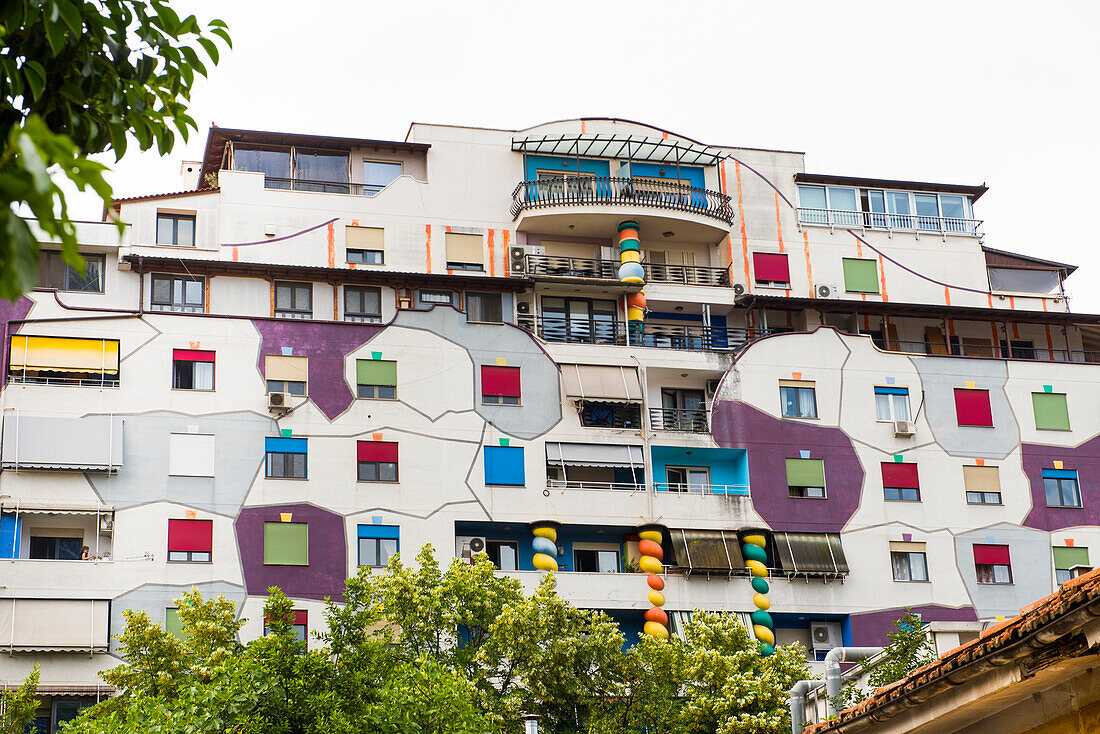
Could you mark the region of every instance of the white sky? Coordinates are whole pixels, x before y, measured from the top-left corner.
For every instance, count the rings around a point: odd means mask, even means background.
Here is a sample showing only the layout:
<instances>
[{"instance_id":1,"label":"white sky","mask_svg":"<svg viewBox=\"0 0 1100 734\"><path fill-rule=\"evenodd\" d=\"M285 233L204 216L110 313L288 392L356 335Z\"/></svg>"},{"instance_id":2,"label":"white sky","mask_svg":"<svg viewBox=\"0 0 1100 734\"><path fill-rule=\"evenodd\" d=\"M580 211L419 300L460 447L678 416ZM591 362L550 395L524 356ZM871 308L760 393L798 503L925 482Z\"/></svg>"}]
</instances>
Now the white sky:
<instances>
[{"instance_id":1,"label":"white sky","mask_svg":"<svg viewBox=\"0 0 1100 734\"><path fill-rule=\"evenodd\" d=\"M584 116L622 117L656 125L707 143L804 151L811 172L970 184L987 183L991 190L976 204L976 216L986 220L986 245L1081 265L1068 282L1075 312L1100 312L1100 260L1097 231L1084 223L1091 205L1085 180L1100 168L1096 138L1100 108L1100 3L1085 0L872 2L648 2L563 2L369 2L250 0L215 1L175 0L175 9L228 22L235 47L194 91L191 109L201 131L166 158L130 152L111 176L117 196L177 190L180 160L199 160L208 125L401 140L412 120L517 129L551 120ZM77 218L98 219L102 210L92 197L73 199Z\"/></svg>"}]
</instances>

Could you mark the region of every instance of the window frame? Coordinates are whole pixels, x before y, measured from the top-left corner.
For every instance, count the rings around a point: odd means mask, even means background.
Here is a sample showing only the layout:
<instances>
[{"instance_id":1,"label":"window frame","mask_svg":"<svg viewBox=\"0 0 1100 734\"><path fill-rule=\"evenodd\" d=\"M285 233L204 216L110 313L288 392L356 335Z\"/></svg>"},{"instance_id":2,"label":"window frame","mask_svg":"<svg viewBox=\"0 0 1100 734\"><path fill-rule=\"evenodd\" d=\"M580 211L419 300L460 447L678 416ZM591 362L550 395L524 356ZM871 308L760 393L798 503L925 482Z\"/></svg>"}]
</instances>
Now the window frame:
<instances>
[{"instance_id":1,"label":"window frame","mask_svg":"<svg viewBox=\"0 0 1100 734\"><path fill-rule=\"evenodd\" d=\"M908 386L880 385L874 385L876 422L885 423L893 423L897 421L913 421L912 415L911 398ZM906 417L902 418L897 417L895 411L895 402L894 398L902 396L901 390L904 390L904 394L906 411ZM890 398L887 402L889 409L890 417L883 418L878 410L879 404L878 395L885 395ZM880 393L879 390L885 391Z\"/></svg>"},{"instance_id":2,"label":"window frame","mask_svg":"<svg viewBox=\"0 0 1100 734\"><path fill-rule=\"evenodd\" d=\"M622 549L618 545L609 543L574 543L572 547L571 562L572 560L572 572L591 573L598 573L602 574L611 573L623 573L622 558ZM578 571L577 553L593 553L596 564L597 570L593 571ZM599 561L601 553L614 553L616 560L616 571L599 571Z\"/></svg>"},{"instance_id":3,"label":"window frame","mask_svg":"<svg viewBox=\"0 0 1100 734\"><path fill-rule=\"evenodd\" d=\"M382 289L377 286L344 284L343 289L343 321L347 322L368 323L382 323ZM364 301L362 296L364 292L377 292L378 302L378 311L374 313L364 311L352 312L348 310L348 300L349 290L353 293L358 293L360 302Z\"/></svg>"},{"instance_id":4,"label":"window frame","mask_svg":"<svg viewBox=\"0 0 1100 734\"><path fill-rule=\"evenodd\" d=\"M1057 509L1083 509L1083 498L1081 490L1079 476L1077 470L1054 470L1042 469L1042 475L1044 490L1044 497L1046 501L1046 507ZM1049 482L1055 482L1055 487L1060 500L1065 500L1066 492L1063 483L1072 482L1072 494L1076 500L1076 504L1050 504L1051 490ZM1073 476L1047 476L1055 472L1062 474L1073 474Z\"/></svg>"},{"instance_id":5,"label":"window frame","mask_svg":"<svg viewBox=\"0 0 1100 734\"><path fill-rule=\"evenodd\" d=\"M395 484L400 482L398 462L357 461L357 482L370 483L378 483ZM383 467L393 465L393 479L385 479L381 478ZM374 467L375 475L380 478L363 478L363 472L364 468L369 468Z\"/></svg>"},{"instance_id":6,"label":"window frame","mask_svg":"<svg viewBox=\"0 0 1100 734\"><path fill-rule=\"evenodd\" d=\"M380 568L386 568L391 558L400 552L400 538L362 537L357 535L357 567ZM374 545L376 557L379 561L382 561L382 543L394 543L394 550L385 556L385 561L376 564L366 563L363 562L363 544L365 540Z\"/></svg>"},{"instance_id":7,"label":"window frame","mask_svg":"<svg viewBox=\"0 0 1100 734\"><path fill-rule=\"evenodd\" d=\"M819 420L819 413L816 398L816 385L785 385L781 382L779 386L780 404L780 414L782 418L788 419ZM787 402L784 397L784 390L793 390L798 391L809 390L812 398L813 415L787 415L786 410ZM797 407L801 406L801 399L796 399L793 404ZM796 398L800 396L800 392L796 392Z\"/></svg>"},{"instance_id":8,"label":"window frame","mask_svg":"<svg viewBox=\"0 0 1100 734\"><path fill-rule=\"evenodd\" d=\"M486 539L485 552L489 559L499 571L515 571L519 570L519 545L518 541L503 540L494 540ZM514 553L514 567L505 569L501 567L499 551L501 547L509 547ZM494 552L497 558L494 561Z\"/></svg>"},{"instance_id":9,"label":"window frame","mask_svg":"<svg viewBox=\"0 0 1100 734\"><path fill-rule=\"evenodd\" d=\"M161 273L150 273L150 311L178 313L207 313L207 285L205 276L196 276ZM200 287L200 305L188 304L186 283L198 283ZM156 285L158 281L168 280L170 296L168 302L157 302L156 297ZM176 292L175 286L177 281L183 284L181 288L182 302L176 302L175 298Z\"/></svg>"},{"instance_id":10,"label":"window frame","mask_svg":"<svg viewBox=\"0 0 1100 734\"><path fill-rule=\"evenodd\" d=\"M522 374L521 367L512 365L488 365L484 364L480 366L481 400L482 405L517 407L522 406ZM485 390L485 370L508 370L516 375L516 382L519 383L518 395L486 395Z\"/></svg>"},{"instance_id":11,"label":"window frame","mask_svg":"<svg viewBox=\"0 0 1100 734\"><path fill-rule=\"evenodd\" d=\"M983 585L1013 585L1014 583L1011 564L983 564L975 563L976 583ZM1000 581L996 580L998 568L1007 569L1008 581ZM983 568L989 568L988 574L982 571ZM983 575L992 580L982 580Z\"/></svg>"},{"instance_id":12,"label":"window frame","mask_svg":"<svg viewBox=\"0 0 1100 734\"><path fill-rule=\"evenodd\" d=\"M361 166L363 185L363 195L368 196L375 196L386 188L399 178L404 175L404 162L400 161L366 158L361 158ZM368 181L367 168L371 164L380 164L390 166L397 166L399 173L384 184L379 184Z\"/></svg>"},{"instance_id":13,"label":"window frame","mask_svg":"<svg viewBox=\"0 0 1100 734\"><path fill-rule=\"evenodd\" d=\"M71 287L70 278L83 278L70 266L64 262L61 251L40 249L39 257L37 289L54 290L60 292L98 294L103 295L105 291L106 257L101 253L78 253L86 264L85 275L93 265L97 263L98 271L97 281L99 286L97 290ZM43 282L43 278L48 281L53 268L59 268L60 284L54 285L49 282Z\"/></svg>"},{"instance_id":14,"label":"window frame","mask_svg":"<svg viewBox=\"0 0 1100 734\"><path fill-rule=\"evenodd\" d=\"M280 451L267 451L265 454L265 479L278 479L301 480L308 479L308 454L304 453ZM285 472L287 465L287 457L295 457L302 456L302 472L300 476L287 474ZM284 470L284 474L274 474L272 458L275 456L281 456ZM296 462L290 462L291 467Z\"/></svg>"},{"instance_id":15,"label":"window frame","mask_svg":"<svg viewBox=\"0 0 1100 734\"><path fill-rule=\"evenodd\" d=\"M505 323L504 302L503 294L499 293L479 291L466 291L464 295L464 301L465 311L467 315L467 322L472 323L499 324ZM481 303L482 315L484 315L484 300L486 296L492 297L496 297L496 303L499 308L500 318L496 320L474 319L470 317L472 299L479 299Z\"/></svg>"},{"instance_id":16,"label":"window frame","mask_svg":"<svg viewBox=\"0 0 1100 734\"><path fill-rule=\"evenodd\" d=\"M166 540L166 562L171 563L212 563L213 535L213 521L209 519L189 518L169 518ZM171 550L172 540L171 526L173 521L181 521L189 523L200 522L208 523L211 537L208 550L191 550L185 551ZM184 558L173 557L174 554L184 554ZM207 558L197 558L195 554L202 554Z\"/></svg>"},{"instance_id":17,"label":"window frame","mask_svg":"<svg viewBox=\"0 0 1100 734\"><path fill-rule=\"evenodd\" d=\"M195 360L177 359L173 353L172 366L172 389L190 392L212 392L216 391L216 359L212 358L209 360ZM195 378L195 366L199 364L211 364L211 387L207 388L191 387L185 387L180 385L179 378L179 370L178 365L187 364L191 366L191 382L193 386L197 382ZM213 350L185 350L188 351L209 351L213 352Z\"/></svg>"},{"instance_id":18,"label":"window frame","mask_svg":"<svg viewBox=\"0 0 1100 734\"><path fill-rule=\"evenodd\" d=\"M358 248L346 248L346 262L350 264L363 265L385 265L385 251L372 249ZM377 262L367 259L368 252L371 255L378 254ZM352 259L352 253L360 254L363 259Z\"/></svg>"},{"instance_id":19,"label":"window frame","mask_svg":"<svg viewBox=\"0 0 1100 734\"><path fill-rule=\"evenodd\" d=\"M308 320L313 319L314 283L306 281L288 281L276 280L272 282L273 304L273 313L275 318L297 319ZM292 306L287 308L279 306L279 287L290 287ZM308 309L302 309L292 305L298 301L299 288L307 290L309 305Z\"/></svg>"},{"instance_id":20,"label":"window frame","mask_svg":"<svg viewBox=\"0 0 1100 734\"><path fill-rule=\"evenodd\" d=\"M187 248L196 248L197 220L197 213L191 213L158 211L156 215L155 234L155 245L160 246L165 246ZM179 221L189 221L191 225L191 244L179 244ZM172 242L161 242L161 220L170 220L172 224Z\"/></svg>"},{"instance_id":21,"label":"window frame","mask_svg":"<svg viewBox=\"0 0 1100 734\"><path fill-rule=\"evenodd\" d=\"M310 565L309 556L309 546L310 538L308 522L283 522L280 520L264 520L263 525L263 566L284 566L307 567ZM284 525L300 525L305 527L305 539L304 562L300 563L268 563L267 544L268 539L267 532L268 526L281 526Z\"/></svg>"},{"instance_id":22,"label":"window frame","mask_svg":"<svg viewBox=\"0 0 1100 734\"><path fill-rule=\"evenodd\" d=\"M930 583L930 574L928 573L927 552L911 551L896 551L890 550L891 559L892 577L893 582L906 583ZM896 574L895 557L905 557L909 578L898 578ZM913 578L913 556L921 556L924 574L924 578Z\"/></svg>"}]
</instances>

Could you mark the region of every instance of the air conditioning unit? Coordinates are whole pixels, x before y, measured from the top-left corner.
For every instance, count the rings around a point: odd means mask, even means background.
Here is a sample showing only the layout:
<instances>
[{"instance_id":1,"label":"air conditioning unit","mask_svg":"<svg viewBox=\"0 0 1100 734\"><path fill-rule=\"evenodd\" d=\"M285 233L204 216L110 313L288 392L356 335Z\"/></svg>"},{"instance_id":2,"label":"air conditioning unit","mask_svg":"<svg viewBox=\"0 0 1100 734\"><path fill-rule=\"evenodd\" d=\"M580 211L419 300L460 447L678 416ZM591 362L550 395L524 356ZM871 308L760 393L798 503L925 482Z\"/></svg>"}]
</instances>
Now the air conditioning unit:
<instances>
[{"instance_id":1,"label":"air conditioning unit","mask_svg":"<svg viewBox=\"0 0 1100 734\"><path fill-rule=\"evenodd\" d=\"M282 413L289 410L288 399L290 397L288 393L274 392L268 394L268 411L275 413Z\"/></svg>"},{"instance_id":2,"label":"air conditioning unit","mask_svg":"<svg viewBox=\"0 0 1100 734\"><path fill-rule=\"evenodd\" d=\"M510 246L508 255L509 259L509 271L512 273L522 274L526 271L525 250L523 246Z\"/></svg>"},{"instance_id":3,"label":"air conditioning unit","mask_svg":"<svg viewBox=\"0 0 1100 734\"><path fill-rule=\"evenodd\" d=\"M915 426L912 421L904 420L897 420L893 422L895 437L902 437L906 438L914 436L915 432Z\"/></svg>"},{"instance_id":4,"label":"air conditioning unit","mask_svg":"<svg viewBox=\"0 0 1100 734\"><path fill-rule=\"evenodd\" d=\"M716 393L720 383L720 380L707 380L705 388L707 396L714 396Z\"/></svg>"},{"instance_id":5,"label":"air conditioning unit","mask_svg":"<svg viewBox=\"0 0 1100 734\"><path fill-rule=\"evenodd\" d=\"M814 650L830 650L843 644L840 625L838 622L816 621L810 622L811 643Z\"/></svg>"},{"instance_id":6,"label":"air conditioning unit","mask_svg":"<svg viewBox=\"0 0 1100 734\"><path fill-rule=\"evenodd\" d=\"M744 295L749 291L746 285L742 283L735 283L732 287L735 296L739 296Z\"/></svg>"},{"instance_id":7,"label":"air conditioning unit","mask_svg":"<svg viewBox=\"0 0 1100 734\"><path fill-rule=\"evenodd\" d=\"M820 284L815 287L815 298L828 299L840 298L840 294L841 292L837 285L830 284Z\"/></svg>"},{"instance_id":8,"label":"air conditioning unit","mask_svg":"<svg viewBox=\"0 0 1100 734\"><path fill-rule=\"evenodd\" d=\"M484 551L486 546L486 538L478 536L460 536L456 538L456 556L469 563L473 563L474 556Z\"/></svg>"},{"instance_id":9,"label":"air conditioning unit","mask_svg":"<svg viewBox=\"0 0 1100 734\"><path fill-rule=\"evenodd\" d=\"M527 301L518 301L516 305L517 314L518 313L523 315L530 314L532 309L532 304Z\"/></svg>"}]
</instances>

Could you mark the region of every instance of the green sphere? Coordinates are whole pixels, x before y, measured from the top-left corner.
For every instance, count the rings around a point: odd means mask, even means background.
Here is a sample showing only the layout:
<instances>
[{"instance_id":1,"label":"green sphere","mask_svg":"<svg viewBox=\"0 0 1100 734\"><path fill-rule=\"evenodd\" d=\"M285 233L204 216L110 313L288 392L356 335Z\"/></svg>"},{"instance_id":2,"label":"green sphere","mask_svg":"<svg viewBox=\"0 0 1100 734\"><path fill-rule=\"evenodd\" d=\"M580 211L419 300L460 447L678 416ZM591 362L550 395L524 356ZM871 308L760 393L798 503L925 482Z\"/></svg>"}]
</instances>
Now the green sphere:
<instances>
[{"instance_id":1,"label":"green sphere","mask_svg":"<svg viewBox=\"0 0 1100 734\"><path fill-rule=\"evenodd\" d=\"M742 547L742 553L745 559L758 561L762 563L766 563L767 557L765 549L758 546L745 543Z\"/></svg>"},{"instance_id":2,"label":"green sphere","mask_svg":"<svg viewBox=\"0 0 1100 734\"><path fill-rule=\"evenodd\" d=\"M753 577L751 581L751 586L756 593L767 594L769 590L769 584L765 579L758 577Z\"/></svg>"}]
</instances>

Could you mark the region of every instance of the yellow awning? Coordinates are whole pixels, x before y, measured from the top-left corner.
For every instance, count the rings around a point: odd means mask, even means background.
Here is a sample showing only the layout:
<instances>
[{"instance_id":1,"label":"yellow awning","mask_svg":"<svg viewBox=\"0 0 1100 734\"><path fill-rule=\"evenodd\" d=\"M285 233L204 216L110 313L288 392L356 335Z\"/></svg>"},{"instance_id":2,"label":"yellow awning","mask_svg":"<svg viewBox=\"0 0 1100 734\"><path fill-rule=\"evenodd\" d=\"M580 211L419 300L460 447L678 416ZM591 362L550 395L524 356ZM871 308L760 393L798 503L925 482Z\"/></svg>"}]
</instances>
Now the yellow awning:
<instances>
[{"instance_id":1,"label":"yellow awning","mask_svg":"<svg viewBox=\"0 0 1100 734\"><path fill-rule=\"evenodd\" d=\"M116 374L119 368L119 342L115 340L14 335L11 339L10 369L15 370L56 371L63 372L101 372L107 374Z\"/></svg>"}]
</instances>

